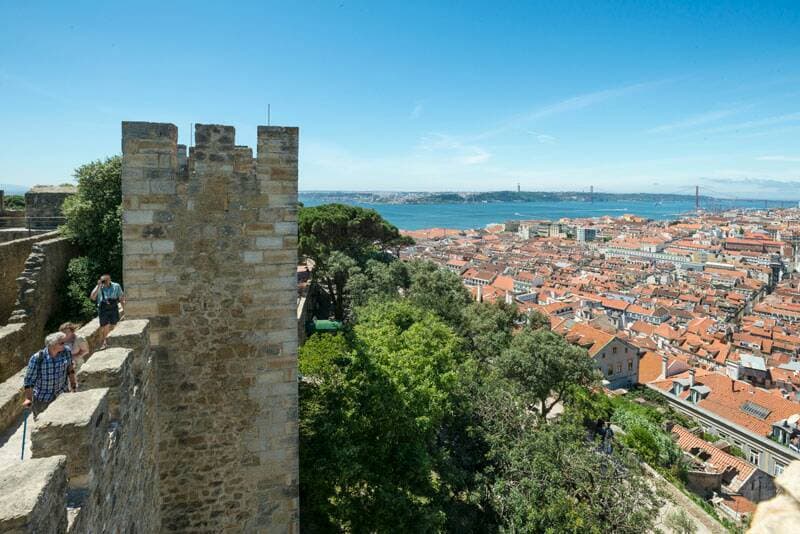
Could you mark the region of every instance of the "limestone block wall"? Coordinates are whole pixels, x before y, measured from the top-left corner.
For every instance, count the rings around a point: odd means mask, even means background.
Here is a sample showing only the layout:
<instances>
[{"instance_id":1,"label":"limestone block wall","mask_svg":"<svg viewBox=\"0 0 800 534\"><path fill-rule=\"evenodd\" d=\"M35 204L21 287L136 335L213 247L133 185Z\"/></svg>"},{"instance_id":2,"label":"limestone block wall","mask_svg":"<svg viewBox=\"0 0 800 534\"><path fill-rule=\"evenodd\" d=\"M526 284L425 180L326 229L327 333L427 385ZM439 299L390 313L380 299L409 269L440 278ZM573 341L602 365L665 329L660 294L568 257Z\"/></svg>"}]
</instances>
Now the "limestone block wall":
<instances>
[{"instance_id":1,"label":"limestone block wall","mask_svg":"<svg viewBox=\"0 0 800 534\"><path fill-rule=\"evenodd\" d=\"M17 296L14 309L5 327L0 327L0 381L5 380L26 365L28 357L35 351L43 348L44 328L52 313L58 305L60 296L59 292L68 261L77 255L77 248L65 238L57 237L33 243L30 253L21 272L16 276Z\"/></svg>"},{"instance_id":2,"label":"limestone block wall","mask_svg":"<svg viewBox=\"0 0 800 534\"><path fill-rule=\"evenodd\" d=\"M27 367L23 366L19 371L0 383L0 435L17 422L22 413L23 392L22 387L24 377ZM24 324L19 323L0 328L0 341L8 346L0 346L0 352L8 352L12 350L15 344L21 343L20 339L24 332ZM98 319L96 318L79 329L78 334L87 340L91 351L95 351L100 344L102 335Z\"/></svg>"},{"instance_id":3,"label":"limestone block wall","mask_svg":"<svg viewBox=\"0 0 800 534\"><path fill-rule=\"evenodd\" d=\"M235 132L231 126L196 125L195 144L187 159L184 147L177 146L177 128L172 124L128 122L123 123L123 247L128 316L151 319L151 342L157 363L160 438L159 451L163 529L169 531L215 532L297 532L298 522L297 333L296 316L297 210L298 128L259 127L257 157L250 148L235 145Z\"/></svg>"},{"instance_id":4,"label":"limestone block wall","mask_svg":"<svg viewBox=\"0 0 800 534\"><path fill-rule=\"evenodd\" d=\"M136 532L147 533L160 531L158 484L156 454L158 437L157 412L157 395L147 321L122 321L108 339L110 348L94 353L77 374L81 392L61 394L35 422L28 423L31 433L31 458L0 472L0 480L25 480L25 492L0 489L0 532L3 525L43 525L48 521L47 527L19 532Z\"/></svg>"},{"instance_id":5,"label":"limestone block wall","mask_svg":"<svg viewBox=\"0 0 800 534\"><path fill-rule=\"evenodd\" d=\"M50 228L54 229L63 223L63 219L62 206L65 199L69 196L74 194L78 191L75 186L35 186L25 194L25 199L26 207L25 212L28 224L30 228Z\"/></svg>"},{"instance_id":6,"label":"limestone block wall","mask_svg":"<svg viewBox=\"0 0 800 534\"><path fill-rule=\"evenodd\" d=\"M12 210L8 211L4 211L0 212L0 229L22 228L26 228L26 219L24 210ZM1 235L0 240L5 240Z\"/></svg>"},{"instance_id":7,"label":"limestone block wall","mask_svg":"<svg viewBox=\"0 0 800 534\"><path fill-rule=\"evenodd\" d=\"M52 533L66 532L67 520L65 510L65 496L67 491L66 460L64 456L56 456L49 458L31 460L0 470L0 532L9 534Z\"/></svg>"},{"instance_id":8,"label":"limestone block wall","mask_svg":"<svg viewBox=\"0 0 800 534\"><path fill-rule=\"evenodd\" d=\"M17 239L11 241L0 243L0 325L5 325L14 308L18 294L17 278L23 270L33 244L57 236L55 232Z\"/></svg>"}]
</instances>

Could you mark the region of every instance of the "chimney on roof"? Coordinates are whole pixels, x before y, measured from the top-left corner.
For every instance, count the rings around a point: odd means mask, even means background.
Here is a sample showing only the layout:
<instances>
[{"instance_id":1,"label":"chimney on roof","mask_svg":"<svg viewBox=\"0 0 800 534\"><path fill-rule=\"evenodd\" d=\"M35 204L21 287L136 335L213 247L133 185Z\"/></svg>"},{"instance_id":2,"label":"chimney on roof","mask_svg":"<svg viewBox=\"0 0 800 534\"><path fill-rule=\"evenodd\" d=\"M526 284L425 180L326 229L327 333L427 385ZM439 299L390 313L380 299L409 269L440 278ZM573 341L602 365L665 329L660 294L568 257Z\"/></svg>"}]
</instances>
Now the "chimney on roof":
<instances>
[{"instance_id":1,"label":"chimney on roof","mask_svg":"<svg viewBox=\"0 0 800 534\"><path fill-rule=\"evenodd\" d=\"M667 377L668 356L664 353L661 358L661 373L664 379L668 378Z\"/></svg>"},{"instance_id":2,"label":"chimney on roof","mask_svg":"<svg viewBox=\"0 0 800 534\"><path fill-rule=\"evenodd\" d=\"M689 388L694 387L695 383L695 378L696 370L693 368L689 370Z\"/></svg>"},{"instance_id":3,"label":"chimney on roof","mask_svg":"<svg viewBox=\"0 0 800 534\"><path fill-rule=\"evenodd\" d=\"M477 286L476 297L476 301L479 302L483 302L482 287L479 283Z\"/></svg>"}]
</instances>

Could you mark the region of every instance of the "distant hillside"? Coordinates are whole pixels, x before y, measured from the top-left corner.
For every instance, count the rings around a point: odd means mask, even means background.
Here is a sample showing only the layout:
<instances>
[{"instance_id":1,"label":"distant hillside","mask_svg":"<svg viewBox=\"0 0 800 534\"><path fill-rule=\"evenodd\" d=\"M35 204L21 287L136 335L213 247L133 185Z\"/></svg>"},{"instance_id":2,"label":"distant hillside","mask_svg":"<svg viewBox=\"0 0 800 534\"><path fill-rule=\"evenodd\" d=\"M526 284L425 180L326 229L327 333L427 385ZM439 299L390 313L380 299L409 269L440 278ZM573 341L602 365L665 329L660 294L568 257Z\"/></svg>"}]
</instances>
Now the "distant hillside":
<instances>
[{"instance_id":1,"label":"distant hillside","mask_svg":"<svg viewBox=\"0 0 800 534\"><path fill-rule=\"evenodd\" d=\"M342 192L316 191L318 192L302 192L300 196L320 202L346 202L405 204L436 204L514 202L544 202L577 201L587 202L622 201L657 202L682 201L694 201L694 195L659 194L653 193L627 193L623 194L576 192L495 191L491 192L446 192L432 193L420 192ZM713 197L701 196L700 201L710 201Z\"/></svg>"}]
</instances>

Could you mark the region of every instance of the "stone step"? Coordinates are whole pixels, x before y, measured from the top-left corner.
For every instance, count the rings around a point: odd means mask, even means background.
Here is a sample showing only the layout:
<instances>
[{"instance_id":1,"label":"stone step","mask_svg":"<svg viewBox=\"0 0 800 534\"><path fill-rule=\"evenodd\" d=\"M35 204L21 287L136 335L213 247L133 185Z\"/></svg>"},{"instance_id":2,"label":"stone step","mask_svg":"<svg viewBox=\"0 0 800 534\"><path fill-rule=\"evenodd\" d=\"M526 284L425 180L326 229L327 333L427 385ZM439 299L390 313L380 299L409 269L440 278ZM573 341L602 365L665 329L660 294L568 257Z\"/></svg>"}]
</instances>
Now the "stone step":
<instances>
[{"instance_id":1,"label":"stone step","mask_svg":"<svg viewBox=\"0 0 800 534\"><path fill-rule=\"evenodd\" d=\"M107 437L107 428L109 420L108 387L75 393L63 393L33 422L31 453L32 458L41 458L67 453L67 470L70 488L88 488L91 481L92 465L99 465L98 456L104 448Z\"/></svg>"},{"instance_id":2,"label":"stone step","mask_svg":"<svg viewBox=\"0 0 800 534\"><path fill-rule=\"evenodd\" d=\"M0 532L13 534L34 533L64 533L67 527L66 505L67 483L66 456L60 455L46 458L32 459L0 470Z\"/></svg>"}]
</instances>

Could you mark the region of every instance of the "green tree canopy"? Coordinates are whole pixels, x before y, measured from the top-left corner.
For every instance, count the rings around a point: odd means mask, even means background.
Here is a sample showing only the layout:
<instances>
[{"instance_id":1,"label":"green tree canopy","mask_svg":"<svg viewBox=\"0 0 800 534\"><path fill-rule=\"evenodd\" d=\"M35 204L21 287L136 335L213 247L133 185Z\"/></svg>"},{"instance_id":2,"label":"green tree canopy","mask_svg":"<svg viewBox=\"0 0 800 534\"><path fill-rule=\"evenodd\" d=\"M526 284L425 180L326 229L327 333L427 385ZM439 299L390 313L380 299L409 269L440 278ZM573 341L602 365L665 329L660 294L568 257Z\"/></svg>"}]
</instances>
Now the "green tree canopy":
<instances>
[{"instance_id":1,"label":"green tree canopy","mask_svg":"<svg viewBox=\"0 0 800 534\"><path fill-rule=\"evenodd\" d=\"M408 266L411 281L407 294L407 298L418 307L433 312L452 327L457 328L463 319L464 310L471 301L470 294L464 286L459 276L449 270L443 269L431 261L411 261Z\"/></svg>"},{"instance_id":2,"label":"green tree canopy","mask_svg":"<svg viewBox=\"0 0 800 534\"><path fill-rule=\"evenodd\" d=\"M115 156L102 161L98 160L81 166L74 172L77 183L77 193L64 200L63 209L66 221L61 231L76 242L87 257L102 271L110 273L114 279L120 280L122 275L121 190L121 157Z\"/></svg>"},{"instance_id":3,"label":"green tree canopy","mask_svg":"<svg viewBox=\"0 0 800 534\"><path fill-rule=\"evenodd\" d=\"M515 307L502 302L494 303L482 303L474 302L464 309L463 321L460 326L460 331L465 341L465 348L479 361L485 363L491 363L504 351L508 348L511 341L514 327L521 318Z\"/></svg>"},{"instance_id":4,"label":"green tree canopy","mask_svg":"<svg viewBox=\"0 0 800 534\"><path fill-rule=\"evenodd\" d=\"M567 418L545 425L500 395L493 395L495 402L481 407L495 469L487 488L489 499L500 519L501 531L521 533L638 533L651 531L658 503L653 491L642 476L637 460L624 451L607 456L586 443L584 428Z\"/></svg>"},{"instance_id":5,"label":"green tree canopy","mask_svg":"<svg viewBox=\"0 0 800 534\"><path fill-rule=\"evenodd\" d=\"M322 284L333 304L335 317L339 320L344 320L348 308L346 285L350 278L366 267L369 260L382 259L385 263L392 259L384 253L388 249L396 248L411 243L410 239L400 235L398 229L383 219L375 210L340 204L326 204L318 206L300 208L298 217L299 245L300 254L314 261L313 277ZM361 280L355 288L358 298L367 297Z\"/></svg>"},{"instance_id":6,"label":"green tree canopy","mask_svg":"<svg viewBox=\"0 0 800 534\"><path fill-rule=\"evenodd\" d=\"M300 237L299 242L299 252L315 262L322 265L333 252L340 252L362 263L374 254L385 248L408 242L408 240L400 235L397 228L382 218L376 210L341 204L326 204L312 207L304 207L299 210L298 223Z\"/></svg>"},{"instance_id":7,"label":"green tree canopy","mask_svg":"<svg viewBox=\"0 0 800 534\"><path fill-rule=\"evenodd\" d=\"M357 272L352 273L347 283L345 291L350 301L350 305L354 307L364 306L371 301L393 299L398 297L398 292L402 289L407 289L411 283L407 263L399 261L394 261L386 263L372 259L367 261L366 266Z\"/></svg>"},{"instance_id":8,"label":"green tree canopy","mask_svg":"<svg viewBox=\"0 0 800 534\"><path fill-rule=\"evenodd\" d=\"M121 157L116 156L82 165L76 169L77 193L65 199L63 209L66 220L61 229L62 233L72 239L80 247L81 255L68 263L64 294L60 310L52 319L59 321L67 319L81 321L89 319L95 312L95 307L88 297L90 291L100 274L109 273L115 281L122 282L121 179Z\"/></svg>"},{"instance_id":9,"label":"green tree canopy","mask_svg":"<svg viewBox=\"0 0 800 534\"><path fill-rule=\"evenodd\" d=\"M531 330L536 330L542 328L550 329L550 320L548 316L538 311L534 311L527 315L527 323Z\"/></svg>"},{"instance_id":10,"label":"green tree canopy","mask_svg":"<svg viewBox=\"0 0 800 534\"><path fill-rule=\"evenodd\" d=\"M301 368L315 372L301 386L301 499L304 504L304 528L311 531L326 530L361 532L431 532L440 530L446 519L441 500L450 498L451 492L441 474L442 455L436 446L437 432L452 409L458 364L457 352L458 340L454 333L431 313L416 308L406 302L392 301L359 314L359 323L354 328L352 344L347 344L345 336L313 336L300 350Z\"/></svg>"},{"instance_id":11,"label":"green tree canopy","mask_svg":"<svg viewBox=\"0 0 800 534\"><path fill-rule=\"evenodd\" d=\"M539 405L538 409L542 417L546 416L558 402L568 400L577 386L586 386L592 384L597 378L594 364L584 349L569 344L560 336L548 330L540 329L534 331L527 327L515 337L509 347L500 357L497 362L497 367L501 375L515 385L520 395Z\"/></svg>"}]
</instances>

